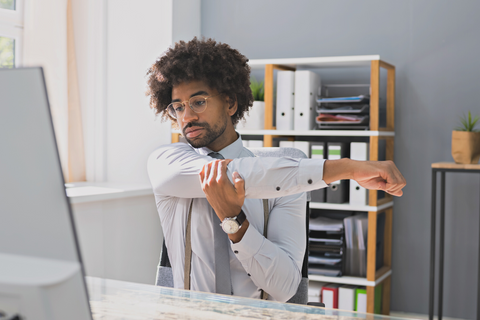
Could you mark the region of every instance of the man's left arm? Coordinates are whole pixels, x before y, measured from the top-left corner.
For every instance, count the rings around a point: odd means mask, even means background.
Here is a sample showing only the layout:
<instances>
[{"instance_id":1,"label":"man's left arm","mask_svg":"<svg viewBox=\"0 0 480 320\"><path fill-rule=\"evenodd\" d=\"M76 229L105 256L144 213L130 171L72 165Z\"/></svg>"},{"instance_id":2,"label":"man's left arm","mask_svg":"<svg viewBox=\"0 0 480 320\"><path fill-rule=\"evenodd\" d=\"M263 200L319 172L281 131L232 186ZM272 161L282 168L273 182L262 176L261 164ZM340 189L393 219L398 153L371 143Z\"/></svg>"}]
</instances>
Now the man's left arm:
<instances>
[{"instance_id":1,"label":"man's left arm","mask_svg":"<svg viewBox=\"0 0 480 320\"><path fill-rule=\"evenodd\" d=\"M250 276L255 284L267 292L277 301L286 301L295 294L301 279L301 268L306 244L305 217L306 203L305 192L274 199L275 203L270 213L267 232L268 238L264 237L259 231L249 225L248 219L243 223L241 228L237 233L228 235L233 244L232 248L245 270ZM202 188L210 204L222 221L226 217L235 216L241 211L245 197L244 182L237 173L233 173L234 186L227 177L227 165L232 160L218 160L204 167L200 174Z\"/></svg>"},{"instance_id":2,"label":"man's left arm","mask_svg":"<svg viewBox=\"0 0 480 320\"><path fill-rule=\"evenodd\" d=\"M306 194L304 193L269 200L275 202L270 212L266 239L261 232L251 226L246 231L241 241L232 244L232 248L245 270L250 276L255 285L264 290L277 301L285 302L295 294L301 280L301 270L306 247L306 232L305 228L306 200Z\"/></svg>"}]
</instances>

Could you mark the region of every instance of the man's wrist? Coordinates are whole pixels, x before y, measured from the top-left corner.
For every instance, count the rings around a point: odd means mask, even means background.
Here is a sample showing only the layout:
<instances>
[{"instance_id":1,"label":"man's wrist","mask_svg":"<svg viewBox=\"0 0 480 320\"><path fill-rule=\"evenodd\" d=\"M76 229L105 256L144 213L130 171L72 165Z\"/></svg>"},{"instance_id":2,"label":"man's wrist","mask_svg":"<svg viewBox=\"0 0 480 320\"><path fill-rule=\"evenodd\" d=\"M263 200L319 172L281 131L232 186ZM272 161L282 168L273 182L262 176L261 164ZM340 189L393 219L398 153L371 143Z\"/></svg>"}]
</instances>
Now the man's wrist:
<instances>
[{"instance_id":1,"label":"man's wrist","mask_svg":"<svg viewBox=\"0 0 480 320\"><path fill-rule=\"evenodd\" d=\"M323 179L325 183L329 184L335 181L349 179L353 179L355 167L355 161L348 158L343 158L338 160L327 160L324 162L323 175Z\"/></svg>"}]
</instances>

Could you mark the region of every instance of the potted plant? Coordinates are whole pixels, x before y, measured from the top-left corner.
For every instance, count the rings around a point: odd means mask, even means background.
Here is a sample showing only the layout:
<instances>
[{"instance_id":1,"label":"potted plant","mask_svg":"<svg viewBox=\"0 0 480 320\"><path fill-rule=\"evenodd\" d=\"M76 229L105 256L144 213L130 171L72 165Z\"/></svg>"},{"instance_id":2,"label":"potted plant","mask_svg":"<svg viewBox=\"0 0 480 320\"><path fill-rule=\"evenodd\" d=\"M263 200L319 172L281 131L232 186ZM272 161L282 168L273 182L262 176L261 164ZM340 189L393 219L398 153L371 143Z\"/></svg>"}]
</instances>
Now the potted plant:
<instances>
[{"instance_id":1,"label":"potted plant","mask_svg":"<svg viewBox=\"0 0 480 320\"><path fill-rule=\"evenodd\" d=\"M475 130L475 127L480 117L476 116L473 120L470 111L468 113L468 117L466 116L460 119L462 126L456 128L452 133L452 155L456 163L463 164L474 164L478 163L480 156L480 130Z\"/></svg>"},{"instance_id":2,"label":"potted plant","mask_svg":"<svg viewBox=\"0 0 480 320\"><path fill-rule=\"evenodd\" d=\"M264 81L258 82L254 76L250 80L250 88L252 92L254 100L253 105L245 116L245 120L240 120L238 127L239 129L254 130L264 130L265 113L264 92Z\"/></svg>"}]
</instances>

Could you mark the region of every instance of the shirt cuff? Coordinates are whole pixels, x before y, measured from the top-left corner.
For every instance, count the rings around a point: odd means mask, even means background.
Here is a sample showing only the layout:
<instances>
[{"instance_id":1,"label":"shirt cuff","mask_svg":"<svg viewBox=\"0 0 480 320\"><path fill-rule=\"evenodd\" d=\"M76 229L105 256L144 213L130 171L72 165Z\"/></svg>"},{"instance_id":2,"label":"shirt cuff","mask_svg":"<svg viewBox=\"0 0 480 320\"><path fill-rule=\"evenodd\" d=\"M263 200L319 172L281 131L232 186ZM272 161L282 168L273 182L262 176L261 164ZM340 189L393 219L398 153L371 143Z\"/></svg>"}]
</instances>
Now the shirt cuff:
<instances>
[{"instance_id":1,"label":"shirt cuff","mask_svg":"<svg viewBox=\"0 0 480 320\"><path fill-rule=\"evenodd\" d=\"M240 242L234 243L232 241L231 247L233 251L237 257L240 261L250 259L258 253L263 245L265 238L250 224L248 228Z\"/></svg>"},{"instance_id":2,"label":"shirt cuff","mask_svg":"<svg viewBox=\"0 0 480 320\"><path fill-rule=\"evenodd\" d=\"M324 164L325 160L320 160L322 165L319 165L319 159L300 159L299 170L297 185L307 186L311 190L319 189L324 188L328 186L323 179L323 172Z\"/></svg>"}]
</instances>

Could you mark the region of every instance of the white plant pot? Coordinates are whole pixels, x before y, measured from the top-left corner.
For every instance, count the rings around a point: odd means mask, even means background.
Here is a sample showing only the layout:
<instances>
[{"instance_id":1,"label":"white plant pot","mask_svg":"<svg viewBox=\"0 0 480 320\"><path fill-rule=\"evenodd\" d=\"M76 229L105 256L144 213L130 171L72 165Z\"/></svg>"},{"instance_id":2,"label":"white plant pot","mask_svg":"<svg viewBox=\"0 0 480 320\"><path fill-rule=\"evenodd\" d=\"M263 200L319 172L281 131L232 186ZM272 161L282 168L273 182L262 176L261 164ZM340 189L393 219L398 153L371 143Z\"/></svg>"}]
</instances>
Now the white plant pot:
<instances>
[{"instance_id":1,"label":"white plant pot","mask_svg":"<svg viewBox=\"0 0 480 320\"><path fill-rule=\"evenodd\" d=\"M240 130L264 130L265 112L265 101L254 101L252 108L250 108L248 115L245 115L245 120L242 120L238 123L236 128Z\"/></svg>"}]
</instances>

